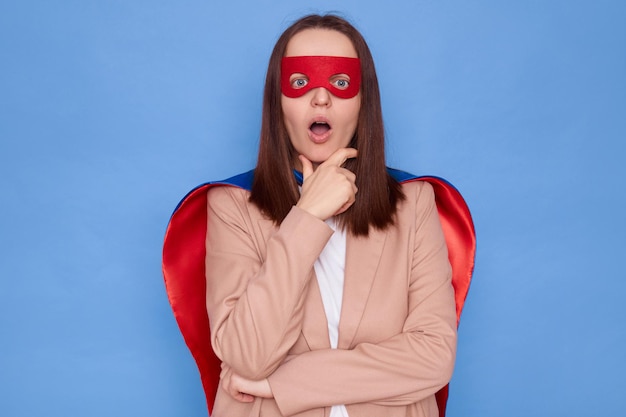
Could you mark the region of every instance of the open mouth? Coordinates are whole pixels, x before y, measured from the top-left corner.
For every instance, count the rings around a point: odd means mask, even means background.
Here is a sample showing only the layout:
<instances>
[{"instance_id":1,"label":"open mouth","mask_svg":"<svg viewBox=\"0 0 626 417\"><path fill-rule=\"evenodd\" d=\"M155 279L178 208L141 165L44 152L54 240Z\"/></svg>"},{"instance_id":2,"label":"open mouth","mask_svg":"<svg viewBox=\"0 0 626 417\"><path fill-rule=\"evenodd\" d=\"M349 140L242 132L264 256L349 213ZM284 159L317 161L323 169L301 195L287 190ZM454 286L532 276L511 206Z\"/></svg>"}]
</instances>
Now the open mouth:
<instances>
[{"instance_id":1,"label":"open mouth","mask_svg":"<svg viewBox=\"0 0 626 417\"><path fill-rule=\"evenodd\" d=\"M309 128L312 133L316 135L321 136L329 132L331 128L329 124L325 122L315 122L311 124L310 128Z\"/></svg>"}]
</instances>

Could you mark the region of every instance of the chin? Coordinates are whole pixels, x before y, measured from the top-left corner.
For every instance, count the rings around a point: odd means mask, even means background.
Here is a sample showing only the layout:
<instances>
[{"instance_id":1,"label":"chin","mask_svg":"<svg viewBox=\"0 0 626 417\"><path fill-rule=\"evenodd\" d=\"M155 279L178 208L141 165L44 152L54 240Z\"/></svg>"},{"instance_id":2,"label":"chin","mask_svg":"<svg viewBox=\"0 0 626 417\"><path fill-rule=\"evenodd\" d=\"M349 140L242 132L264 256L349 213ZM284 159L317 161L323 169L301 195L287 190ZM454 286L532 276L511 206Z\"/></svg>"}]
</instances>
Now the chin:
<instances>
[{"instance_id":1,"label":"chin","mask_svg":"<svg viewBox=\"0 0 626 417\"><path fill-rule=\"evenodd\" d=\"M314 164L318 165L324 162L331 156L333 152L325 152L323 153L315 153L310 155L310 157L306 155L305 156Z\"/></svg>"},{"instance_id":2,"label":"chin","mask_svg":"<svg viewBox=\"0 0 626 417\"><path fill-rule=\"evenodd\" d=\"M307 154L310 156L309 160L313 162L313 161L321 163L327 160L332 154L338 150L348 146L339 145L328 143L322 145L318 145Z\"/></svg>"}]
</instances>

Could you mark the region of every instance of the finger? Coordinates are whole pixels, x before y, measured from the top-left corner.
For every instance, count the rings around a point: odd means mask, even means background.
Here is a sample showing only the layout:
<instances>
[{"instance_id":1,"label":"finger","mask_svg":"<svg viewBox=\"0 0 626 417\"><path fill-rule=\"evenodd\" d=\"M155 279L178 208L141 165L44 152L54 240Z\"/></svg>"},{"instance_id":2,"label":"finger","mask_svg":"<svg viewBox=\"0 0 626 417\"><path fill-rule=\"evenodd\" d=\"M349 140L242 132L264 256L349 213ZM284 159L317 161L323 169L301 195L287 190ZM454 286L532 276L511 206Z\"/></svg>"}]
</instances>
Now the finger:
<instances>
[{"instance_id":1,"label":"finger","mask_svg":"<svg viewBox=\"0 0 626 417\"><path fill-rule=\"evenodd\" d=\"M254 401L254 396L244 393L238 393L235 398L237 401L242 402L248 403Z\"/></svg>"},{"instance_id":2,"label":"finger","mask_svg":"<svg viewBox=\"0 0 626 417\"><path fill-rule=\"evenodd\" d=\"M347 201L344 203L334 215L337 215L342 213L346 211L355 203L356 199L356 194L358 190L358 189L355 184L351 184L351 189L352 193L350 193L349 192Z\"/></svg>"},{"instance_id":3,"label":"finger","mask_svg":"<svg viewBox=\"0 0 626 417\"><path fill-rule=\"evenodd\" d=\"M314 172L312 164L305 156L299 154L299 158L302 164L302 168L303 180L305 180Z\"/></svg>"},{"instance_id":4,"label":"finger","mask_svg":"<svg viewBox=\"0 0 626 417\"><path fill-rule=\"evenodd\" d=\"M334 214L335 216L340 214L346 211L354 204L355 200L355 198L352 198L347 202Z\"/></svg>"},{"instance_id":5,"label":"finger","mask_svg":"<svg viewBox=\"0 0 626 417\"><path fill-rule=\"evenodd\" d=\"M227 391L236 401L248 403L254 401L254 396L250 394L240 391L241 379L237 374L231 373L226 389Z\"/></svg>"},{"instance_id":6,"label":"finger","mask_svg":"<svg viewBox=\"0 0 626 417\"><path fill-rule=\"evenodd\" d=\"M341 166L347 161L345 160L357 157L358 151L353 148L340 148L333 153L323 164L327 165Z\"/></svg>"},{"instance_id":7,"label":"finger","mask_svg":"<svg viewBox=\"0 0 626 417\"><path fill-rule=\"evenodd\" d=\"M340 168L340 172L352 183L354 184L356 181L356 175L351 171L345 168Z\"/></svg>"}]
</instances>

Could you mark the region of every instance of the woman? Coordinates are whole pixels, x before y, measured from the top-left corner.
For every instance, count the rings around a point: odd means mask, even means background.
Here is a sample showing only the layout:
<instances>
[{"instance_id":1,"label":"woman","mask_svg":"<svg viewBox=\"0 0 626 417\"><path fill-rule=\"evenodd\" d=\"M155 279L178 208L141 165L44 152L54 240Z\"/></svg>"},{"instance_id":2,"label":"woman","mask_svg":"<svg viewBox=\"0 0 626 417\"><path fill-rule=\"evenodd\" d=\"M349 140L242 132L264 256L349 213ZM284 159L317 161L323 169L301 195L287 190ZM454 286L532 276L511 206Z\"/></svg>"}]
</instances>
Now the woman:
<instances>
[{"instance_id":1,"label":"woman","mask_svg":"<svg viewBox=\"0 0 626 417\"><path fill-rule=\"evenodd\" d=\"M372 58L363 39L348 23L334 16L309 16L293 24L279 39L270 60L266 84L259 160L251 193L238 189L218 188L209 193L209 231L207 242L207 304L214 350L224 363L224 374L214 410L214 416L244 415L256 400L269 415L290 415L333 405L332 416L353 415L438 415L433 394L447 383L453 370L456 338L456 314L445 241L439 225L432 191L426 182L412 183L404 190L386 173L380 102ZM302 191L299 196L293 167L303 173ZM352 60L314 59L299 61L294 57L340 57ZM357 253L344 253L350 244L361 247ZM338 328L342 313L350 323ZM327 318L330 336L322 332ZM356 85L356 93L341 94ZM317 276L324 271L324 283ZM361 264L371 260L371 268Z\"/></svg>"},{"instance_id":2,"label":"woman","mask_svg":"<svg viewBox=\"0 0 626 417\"><path fill-rule=\"evenodd\" d=\"M362 35L340 17L311 15L298 20L282 34L271 55L266 81L259 155L250 190L232 187L212 187L208 193L206 231L206 306L210 322L212 347L221 362L221 373L212 416L439 416L435 395L450 379L455 359L457 315L448 254L431 184L425 181L399 182L385 166L383 125L378 86L372 57ZM164 248L164 270L168 279L167 252Z\"/></svg>"}]
</instances>

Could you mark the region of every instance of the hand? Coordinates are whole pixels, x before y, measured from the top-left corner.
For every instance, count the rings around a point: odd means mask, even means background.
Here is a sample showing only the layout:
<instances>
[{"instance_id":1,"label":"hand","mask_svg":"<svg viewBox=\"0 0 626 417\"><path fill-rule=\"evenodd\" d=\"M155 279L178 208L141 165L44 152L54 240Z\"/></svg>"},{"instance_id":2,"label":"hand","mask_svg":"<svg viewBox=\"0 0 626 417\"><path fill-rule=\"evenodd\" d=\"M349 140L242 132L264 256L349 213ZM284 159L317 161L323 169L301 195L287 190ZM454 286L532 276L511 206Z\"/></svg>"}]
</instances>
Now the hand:
<instances>
[{"instance_id":1,"label":"hand","mask_svg":"<svg viewBox=\"0 0 626 417\"><path fill-rule=\"evenodd\" d=\"M353 148L341 148L336 151L324 162L314 170L312 163L303 155L299 156L302 166L303 179L302 192L297 206L324 221L333 216L344 212L354 203L357 190L355 183L356 177L352 172L341 167L346 160L357 156L357 150Z\"/></svg>"},{"instance_id":2,"label":"hand","mask_svg":"<svg viewBox=\"0 0 626 417\"><path fill-rule=\"evenodd\" d=\"M255 397L268 398L273 398L273 394L271 388L267 379L263 379L258 381L251 380L244 378L230 370L224 375L222 382L225 389L235 400L247 403L254 401Z\"/></svg>"}]
</instances>

